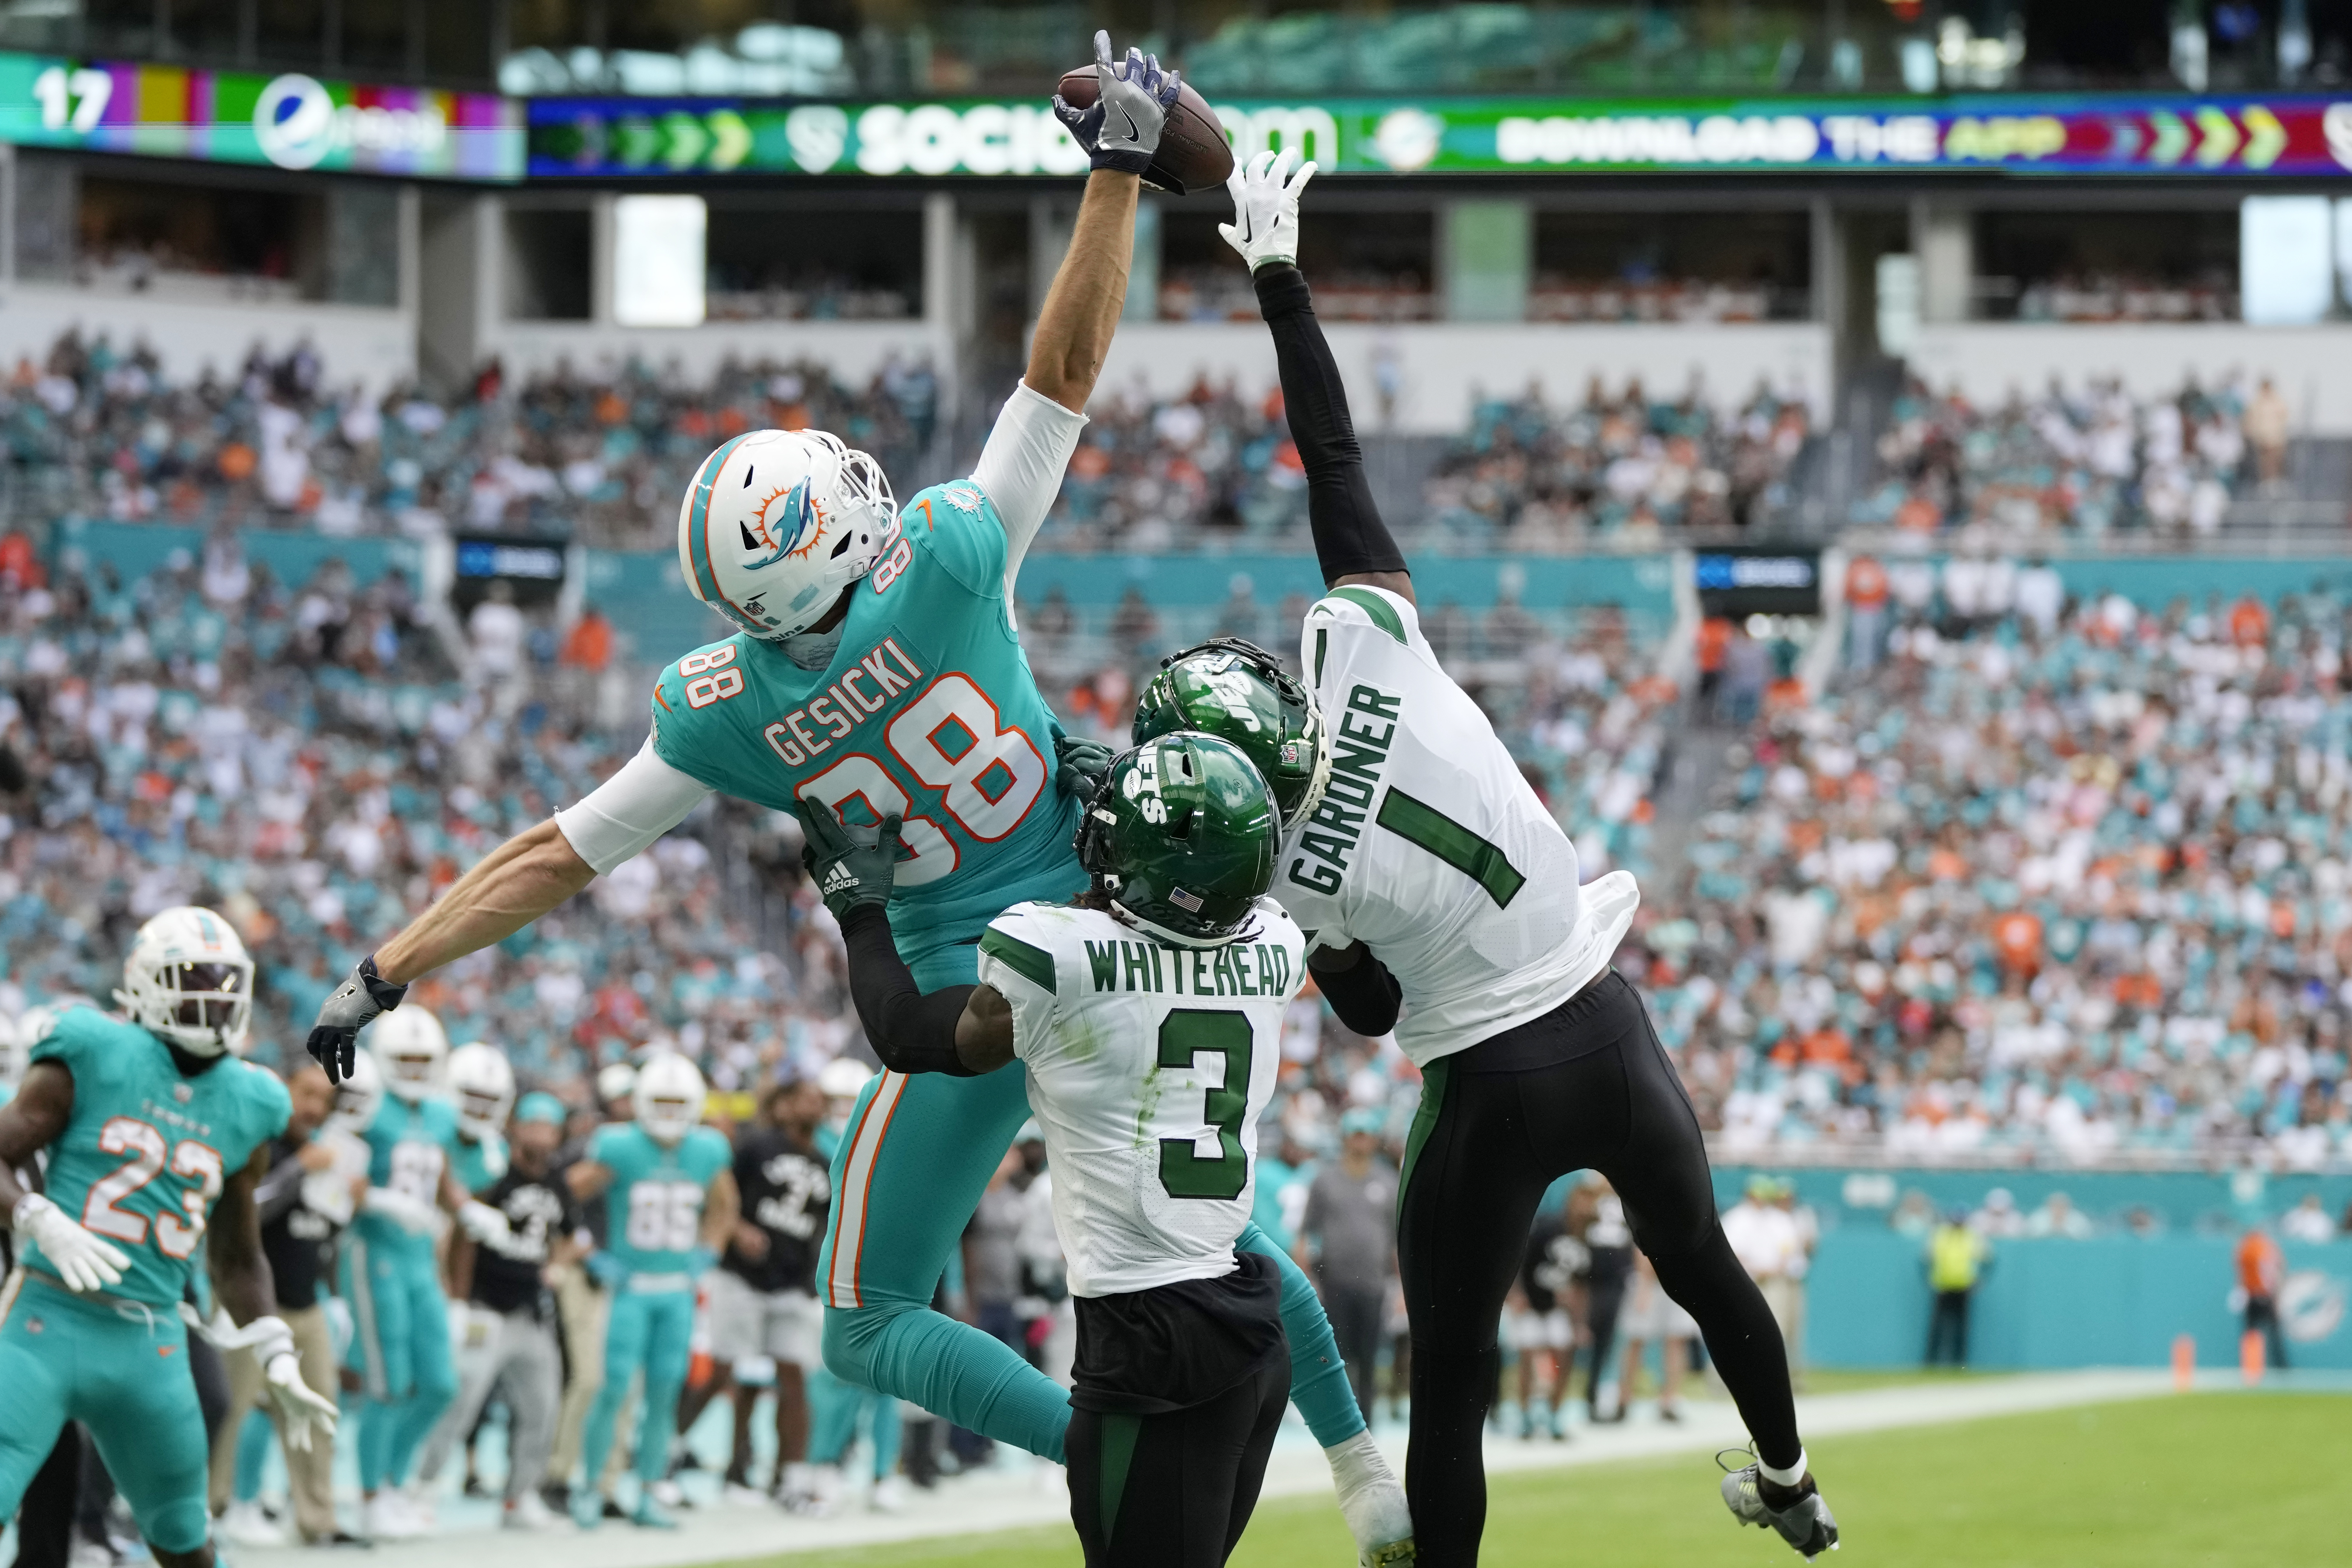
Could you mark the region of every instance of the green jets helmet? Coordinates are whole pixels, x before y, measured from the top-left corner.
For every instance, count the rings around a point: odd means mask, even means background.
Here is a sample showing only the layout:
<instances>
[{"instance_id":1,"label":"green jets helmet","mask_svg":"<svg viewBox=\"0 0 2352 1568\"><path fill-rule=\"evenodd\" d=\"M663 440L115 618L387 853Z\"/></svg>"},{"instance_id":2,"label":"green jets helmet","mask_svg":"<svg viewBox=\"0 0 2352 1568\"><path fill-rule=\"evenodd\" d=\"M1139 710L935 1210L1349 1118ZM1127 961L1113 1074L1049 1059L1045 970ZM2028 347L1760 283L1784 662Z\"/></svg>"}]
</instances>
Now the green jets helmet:
<instances>
[{"instance_id":1,"label":"green jets helmet","mask_svg":"<svg viewBox=\"0 0 2352 1568\"><path fill-rule=\"evenodd\" d=\"M1320 802L1330 775L1332 743L1314 696L1267 650L1241 638L1222 636L1168 658L1139 698L1131 735L1136 743L1179 731L1199 731L1238 746L1269 783L1286 832L1304 821Z\"/></svg>"},{"instance_id":2,"label":"green jets helmet","mask_svg":"<svg viewBox=\"0 0 2352 1568\"><path fill-rule=\"evenodd\" d=\"M1278 807L1263 775L1241 748L1211 734L1181 731L1146 741L1113 760L1101 788L1087 805L1076 843L1080 862L1120 918L1152 935L1185 947L1216 947L1242 937L1249 926L1255 902L1271 886L1279 853Z\"/></svg>"}]
</instances>

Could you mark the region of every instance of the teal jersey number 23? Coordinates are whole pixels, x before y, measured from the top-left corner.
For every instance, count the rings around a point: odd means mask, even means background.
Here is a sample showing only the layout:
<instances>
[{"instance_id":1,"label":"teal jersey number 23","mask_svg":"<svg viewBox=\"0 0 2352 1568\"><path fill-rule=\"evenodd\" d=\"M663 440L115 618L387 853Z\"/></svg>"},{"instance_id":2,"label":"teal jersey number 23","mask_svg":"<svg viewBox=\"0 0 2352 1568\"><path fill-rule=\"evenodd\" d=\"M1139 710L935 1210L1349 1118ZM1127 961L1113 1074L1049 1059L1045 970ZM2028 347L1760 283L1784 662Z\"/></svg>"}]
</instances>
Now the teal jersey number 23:
<instances>
[{"instance_id":1,"label":"teal jersey number 23","mask_svg":"<svg viewBox=\"0 0 2352 1568\"><path fill-rule=\"evenodd\" d=\"M899 865L890 914L903 947L929 947L923 939L975 940L990 920L1016 901L1068 898L1085 887L1072 847L1079 805L1055 790L1052 720L1015 634L1005 586L1006 535L992 505L973 481L927 489L908 503L873 574L853 586L840 646L825 669L803 670L776 644L740 635L690 654L662 672L653 699L654 747L663 761L709 787L773 809L791 809L795 799L820 801L859 826L901 815L908 858Z\"/></svg>"},{"instance_id":2,"label":"teal jersey number 23","mask_svg":"<svg viewBox=\"0 0 2352 1568\"><path fill-rule=\"evenodd\" d=\"M226 1180L244 1171L257 1146L284 1131L291 1110L288 1090L273 1074L231 1056L192 1076L181 1072L169 1048L146 1028L79 1005L62 1013L30 1052L33 1062L58 1062L73 1078L73 1104L68 1125L47 1151L47 1194L68 1217L118 1247L131 1259L122 1279L110 1293L159 1310L175 1306L190 1282L212 1209ZM26 1262L47 1270L37 1247L27 1248Z\"/></svg>"}]
</instances>

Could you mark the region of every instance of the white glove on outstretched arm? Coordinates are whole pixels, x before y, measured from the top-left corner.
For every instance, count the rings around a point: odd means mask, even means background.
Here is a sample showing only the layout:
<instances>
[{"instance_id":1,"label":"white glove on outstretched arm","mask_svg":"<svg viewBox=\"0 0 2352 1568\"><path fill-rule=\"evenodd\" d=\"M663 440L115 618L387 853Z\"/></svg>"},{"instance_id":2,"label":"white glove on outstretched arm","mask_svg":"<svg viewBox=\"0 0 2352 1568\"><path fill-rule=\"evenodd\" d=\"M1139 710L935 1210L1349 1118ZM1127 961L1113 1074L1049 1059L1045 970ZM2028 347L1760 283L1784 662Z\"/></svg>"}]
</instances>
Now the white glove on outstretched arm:
<instances>
[{"instance_id":1,"label":"white glove on outstretched arm","mask_svg":"<svg viewBox=\"0 0 2352 1568\"><path fill-rule=\"evenodd\" d=\"M200 1322L184 1308L184 1314L203 1336L222 1350L249 1349L264 1369L267 1390L289 1448L306 1452L311 1447L313 1429L331 1439L340 1418L336 1403L310 1389L301 1379L299 1357L289 1326L274 1314L257 1318L241 1327L233 1326L225 1312L218 1312L210 1323Z\"/></svg>"},{"instance_id":2,"label":"white glove on outstretched arm","mask_svg":"<svg viewBox=\"0 0 2352 1568\"><path fill-rule=\"evenodd\" d=\"M385 1187L370 1187L362 1206L365 1212L387 1218L414 1235L434 1235L441 1228L441 1211L434 1205L396 1189Z\"/></svg>"},{"instance_id":3,"label":"white glove on outstretched arm","mask_svg":"<svg viewBox=\"0 0 2352 1568\"><path fill-rule=\"evenodd\" d=\"M84 1228L44 1195L28 1194L19 1199L13 1215L12 1226L18 1237L38 1247L44 1258L64 1283L75 1292L93 1291L119 1284L131 1260L114 1246Z\"/></svg>"},{"instance_id":4,"label":"white glove on outstretched arm","mask_svg":"<svg viewBox=\"0 0 2352 1568\"><path fill-rule=\"evenodd\" d=\"M1260 152L1244 164L1236 164L1226 184L1236 207L1236 222L1218 227L1224 239L1244 258L1253 272L1267 264L1296 264L1299 229L1298 208L1300 194L1318 167L1311 160L1289 173L1300 155L1296 148Z\"/></svg>"},{"instance_id":5,"label":"white glove on outstretched arm","mask_svg":"<svg viewBox=\"0 0 2352 1568\"><path fill-rule=\"evenodd\" d=\"M510 1226L507 1216L501 1210L478 1201L468 1201L457 1214L457 1224L467 1236L478 1243L505 1241L510 1234Z\"/></svg>"}]
</instances>

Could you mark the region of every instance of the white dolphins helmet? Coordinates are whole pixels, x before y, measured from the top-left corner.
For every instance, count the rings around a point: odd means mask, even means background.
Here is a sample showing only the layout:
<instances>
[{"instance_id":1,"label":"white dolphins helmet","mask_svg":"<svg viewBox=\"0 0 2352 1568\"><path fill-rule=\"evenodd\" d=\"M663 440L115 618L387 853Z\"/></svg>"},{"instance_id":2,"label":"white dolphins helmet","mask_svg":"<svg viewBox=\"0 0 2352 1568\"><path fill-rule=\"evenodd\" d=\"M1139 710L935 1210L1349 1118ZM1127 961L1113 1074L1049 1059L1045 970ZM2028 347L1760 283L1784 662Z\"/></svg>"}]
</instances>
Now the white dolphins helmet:
<instances>
[{"instance_id":1,"label":"white dolphins helmet","mask_svg":"<svg viewBox=\"0 0 2352 1568\"><path fill-rule=\"evenodd\" d=\"M638 1068L632 1096L636 1121L657 1143L671 1146L682 1142L700 1122L706 1096L706 1084L698 1069L684 1057L670 1053L656 1053Z\"/></svg>"},{"instance_id":2,"label":"white dolphins helmet","mask_svg":"<svg viewBox=\"0 0 2352 1568\"><path fill-rule=\"evenodd\" d=\"M370 1028L370 1047L377 1058L385 1089L394 1097L412 1104L435 1095L443 1088L443 1069L450 1051L444 1026L433 1014L420 1007L403 1007L383 1014Z\"/></svg>"},{"instance_id":3,"label":"white dolphins helmet","mask_svg":"<svg viewBox=\"0 0 2352 1568\"><path fill-rule=\"evenodd\" d=\"M178 907L159 912L140 928L124 962L123 984L114 997L128 1016L152 1033L199 1057L213 1057L242 1048L249 1024L255 966L236 932L223 917L199 907Z\"/></svg>"},{"instance_id":4,"label":"white dolphins helmet","mask_svg":"<svg viewBox=\"0 0 2352 1568\"><path fill-rule=\"evenodd\" d=\"M818 1087L830 1102L845 1103L855 1100L874 1075L865 1064L848 1057L837 1057L825 1063L817 1075Z\"/></svg>"},{"instance_id":5,"label":"white dolphins helmet","mask_svg":"<svg viewBox=\"0 0 2352 1568\"><path fill-rule=\"evenodd\" d=\"M516 1099L516 1082L512 1068L501 1052L492 1046L478 1042L457 1047L447 1058L447 1080L456 1100L458 1126L465 1136L478 1143L500 1134Z\"/></svg>"},{"instance_id":6,"label":"white dolphins helmet","mask_svg":"<svg viewBox=\"0 0 2352 1568\"><path fill-rule=\"evenodd\" d=\"M334 1104L328 1120L330 1125L355 1136L362 1135L374 1120L384 1096L383 1074L371 1051L355 1051L351 1070L335 1085Z\"/></svg>"},{"instance_id":7,"label":"white dolphins helmet","mask_svg":"<svg viewBox=\"0 0 2352 1568\"><path fill-rule=\"evenodd\" d=\"M753 431L728 441L704 459L681 504L678 526L679 563L689 591L751 637L773 641L798 633L823 617L845 587L867 575L899 531L897 505L887 479L876 459L823 431Z\"/></svg>"},{"instance_id":8,"label":"white dolphins helmet","mask_svg":"<svg viewBox=\"0 0 2352 1568\"><path fill-rule=\"evenodd\" d=\"M637 1077L637 1069L627 1062L614 1062L600 1069L595 1079L596 1097L600 1109L618 1103L631 1100Z\"/></svg>"}]
</instances>

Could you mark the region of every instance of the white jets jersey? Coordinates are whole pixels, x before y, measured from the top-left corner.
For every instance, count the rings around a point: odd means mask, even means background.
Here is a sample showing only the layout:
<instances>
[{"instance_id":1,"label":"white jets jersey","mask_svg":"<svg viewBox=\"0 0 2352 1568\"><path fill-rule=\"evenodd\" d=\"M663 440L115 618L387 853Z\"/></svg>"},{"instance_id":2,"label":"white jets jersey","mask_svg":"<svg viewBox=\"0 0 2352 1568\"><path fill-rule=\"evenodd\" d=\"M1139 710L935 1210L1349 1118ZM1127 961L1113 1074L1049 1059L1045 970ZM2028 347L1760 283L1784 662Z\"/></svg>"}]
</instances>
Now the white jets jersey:
<instances>
[{"instance_id":1,"label":"white jets jersey","mask_svg":"<svg viewBox=\"0 0 2352 1568\"><path fill-rule=\"evenodd\" d=\"M1183 1279L1220 1278L1236 1269L1234 1244L1253 1213L1258 1122L1277 1079L1283 1013L1304 982L1304 938L1276 901L1263 898L1244 939L1217 949L1192 949L1153 941L1103 911L1033 901L1015 906L991 924L980 942L979 979L1004 994L1013 1008L1016 1055L1027 1066L1029 1103L1044 1134L1053 1174L1052 1212L1074 1296L1095 1297L1143 1290Z\"/></svg>"},{"instance_id":2,"label":"white jets jersey","mask_svg":"<svg viewBox=\"0 0 2352 1568\"><path fill-rule=\"evenodd\" d=\"M1396 1029L1399 1045L1418 1066L1445 1057L1550 1011L1605 969L1639 902L1631 873L1615 871L1580 888L1576 849L1528 785L1484 713L1443 669L1420 629L1414 606L1392 592L1348 584L1313 605L1303 626L1302 665L1333 739L1334 761L1328 791L1316 811L1286 838L1274 891L1316 947L1364 942L1397 980L1407 1007Z\"/></svg>"}]
</instances>

